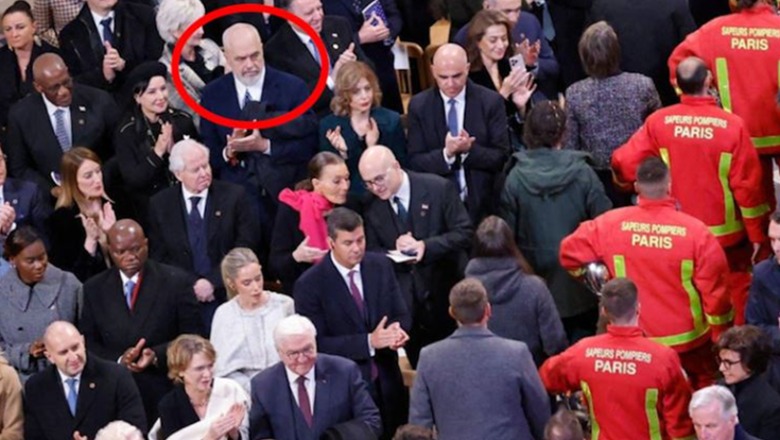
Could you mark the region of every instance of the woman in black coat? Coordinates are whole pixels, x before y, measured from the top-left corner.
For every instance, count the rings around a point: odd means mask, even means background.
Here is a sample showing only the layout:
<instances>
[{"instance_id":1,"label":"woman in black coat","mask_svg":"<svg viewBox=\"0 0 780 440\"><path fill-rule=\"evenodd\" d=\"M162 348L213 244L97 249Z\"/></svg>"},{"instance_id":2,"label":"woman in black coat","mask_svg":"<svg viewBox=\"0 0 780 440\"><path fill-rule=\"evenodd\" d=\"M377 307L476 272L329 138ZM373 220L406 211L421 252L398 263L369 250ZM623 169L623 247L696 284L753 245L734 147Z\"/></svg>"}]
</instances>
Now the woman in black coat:
<instances>
[{"instance_id":1,"label":"woman in black coat","mask_svg":"<svg viewBox=\"0 0 780 440\"><path fill-rule=\"evenodd\" d=\"M47 43L35 38L36 28L31 9L30 4L23 0L18 0L2 13L2 30L8 45L0 49L0 144L4 141L9 109L15 103L30 93L34 91L32 67L35 59L43 53L56 52L56 48Z\"/></svg>"},{"instance_id":2,"label":"woman in black coat","mask_svg":"<svg viewBox=\"0 0 780 440\"><path fill-rule=\"evenodd\" d=\"M124 191L132 203L131 216L143 224L146 222L149 201L150 197L163 189L176 183L176 179L168 169L168 157L173 144L185 138L199 139L198 133L189 114L169 106L166 78L167 72L165 65L158 62L146 62L135 68L129 75L123 95L127 104L127 110L119 125L114 140L119 168L122 178Z\"/></svg>"}]
</instances>

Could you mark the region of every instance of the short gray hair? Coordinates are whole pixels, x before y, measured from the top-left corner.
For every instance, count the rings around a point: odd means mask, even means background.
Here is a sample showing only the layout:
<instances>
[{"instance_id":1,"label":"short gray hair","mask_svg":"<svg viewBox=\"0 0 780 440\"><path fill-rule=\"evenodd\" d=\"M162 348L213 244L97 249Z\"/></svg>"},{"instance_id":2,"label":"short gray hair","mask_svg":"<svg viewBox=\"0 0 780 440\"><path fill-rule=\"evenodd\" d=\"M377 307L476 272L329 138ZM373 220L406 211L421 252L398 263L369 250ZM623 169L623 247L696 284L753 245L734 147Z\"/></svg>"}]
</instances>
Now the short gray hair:
<instances>
[{"instance_id":1,"label":"short gray hair","mask_svg":"<svg viewBox=\"0 0 780 440\"><path fill-rule=\"evenodd\" d=\"M189 27L193 23L205 14L205 9L200 0L162 0L158 7L156 18L156 25L160 36L166 43L173 44L178 40L173 34L175 31Z\"/></svg>"},{"instance_id":2,"label":"short gray hair","mask_svg":"<svg viewBox=\"0 0 780 440\"><path fill-rule=\"evenodd\" d=\"M144 440L142 433L138 428L124 421L118 420L110 423L97 432L94 440Z\"/></svg>"},{"instance_id":3,"label":"short gray hair","mask_svg":"<svg viewBox=\"0 0 780 440\"><path fill-rule=\"evenodd\" d=\"M174 174L184 170L185 167L184 156L187 152L197 148L204 152L208 159L210 152L208 148L202 144L192 139L183 139L172 146L169 158L169 170Z\"/></svg>"},{"instance_id":4,"label":"short gray hair","mask_svg":"<svg viewBox=\"0 0 780 440\"><path fill-rule=\"evenodd\" d=\"M276 348L279 349L281 341L288 336L310 335L315 338L317 333L315 326L308 318L298 314L294 314L284 318L275 326L273 335Z\"/></svg>"},{"instance_id":5,"label":"short gray hair","mask_svg":"<svg viewBox=\"0 0 780 440\"><path fill-rule=\"evenodd\" d=\"M711 405L713 403L719 403L721 410L723 419L738 415L738 409L736 403L735 398L729 389L720 385L713 385L698 390L693 393L689 407L689 414L692 414L694 410Z\"/></svg>"}]
</instances>

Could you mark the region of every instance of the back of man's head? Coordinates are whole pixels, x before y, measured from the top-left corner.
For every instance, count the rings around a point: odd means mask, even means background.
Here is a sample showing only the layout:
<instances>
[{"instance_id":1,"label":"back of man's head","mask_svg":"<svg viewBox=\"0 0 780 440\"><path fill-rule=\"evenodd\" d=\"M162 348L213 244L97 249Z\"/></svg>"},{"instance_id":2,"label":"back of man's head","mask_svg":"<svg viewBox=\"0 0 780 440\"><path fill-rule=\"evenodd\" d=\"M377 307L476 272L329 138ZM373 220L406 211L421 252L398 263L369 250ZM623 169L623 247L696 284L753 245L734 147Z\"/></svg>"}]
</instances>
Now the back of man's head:
<instances>
[{"instance_id":1,"label":"back of man's head","mask_svg":"<svg viewBox=\"0 0 780 440\"><path fill-rule=\"evenodd\" d=\"M143 440L143 435L136 427L124 421L118 420L110 423L96 433L95 440Z\"/></svg>"},{"instance_id":2,"label":"back of man's head","mask_svg":"<svg viewBox=\"0 0 780 440\"><path fill-rule=\"evenodd\" d=\"M636 284L627 278L618 278L608 281L604 286L601 293L601 306L609 321L614 324L627 324L631 323L636 315L638 294Z\"/></svg>"},{"instance_id":3,"label":"back of man's head","mask_svg":"<svg viewBox=\"0 0 780 440\"><path fill-rule=\"evenodd\" d=\"M679 64L676 70L677 85L685 95L700 95L705 93L708 85L709 70L703 60L696 57L688 57Z\"/></svg>"},{"instance_id":4,"label":"back of man's head","mask_svg":"<svg viewBox=\"0 0 780 440\"><path fill-rule=\"evenodd\" d=\"M461 325L486 324L486 316L489 306L486 290L481 282L475 278L466 278L455 285L451 290L449 295L450 315Z\"/></svg>"},{"instance_id":5,"label":"back of man's head","mask_svg":"<svg viewBox=\"0 0 780 440\"><path fill-rule=\"evenodd\" d=\"M363 226L363 221L360 215L350 209L342 207L336 207L328 214L326 219L328 236L335 241L338 231L342 231L351 232L355 231L358 227Z\"/></svg>"},{"instance_id":6,"label":"back of man's head","mask_svg":"<svg viewBox=\"0 0 780 440\"><path fill-rule=\"evenodd\" d=\"M559 409L549 420L544 431L544 440L581 440L585 439L582 427L578 419L571 411L564 409Z\"/></svg>"},{"instance_id":7,"label":"back of man's head","mask_svg":"<svg viewBox=\"0 0 780 440\"><path fill-rule=\"evenodd\" d=\"M640 196L647 199L663 199L669 195L670 187L670 179L669 170L665 163L658 157L651 157L644 160L640 165L637 171L636 184L636 189Z\"/></svg>"},{"instance_id":8,"label":"back of man's head","mask_svg":"<svg viewBox=\"0 0 780 440\"><path fill-rule=\"evenodd\" d=\"M733 424L738 423L738 409L735 398L729 389L721 385L712 385L701 389L693 393L688 409L690 415L694 420L694 425L696 426L698 416L696 415L702 412L709 413L714 412L718 415L720 420L727 421Z\"/></svg>"}]
</instances>

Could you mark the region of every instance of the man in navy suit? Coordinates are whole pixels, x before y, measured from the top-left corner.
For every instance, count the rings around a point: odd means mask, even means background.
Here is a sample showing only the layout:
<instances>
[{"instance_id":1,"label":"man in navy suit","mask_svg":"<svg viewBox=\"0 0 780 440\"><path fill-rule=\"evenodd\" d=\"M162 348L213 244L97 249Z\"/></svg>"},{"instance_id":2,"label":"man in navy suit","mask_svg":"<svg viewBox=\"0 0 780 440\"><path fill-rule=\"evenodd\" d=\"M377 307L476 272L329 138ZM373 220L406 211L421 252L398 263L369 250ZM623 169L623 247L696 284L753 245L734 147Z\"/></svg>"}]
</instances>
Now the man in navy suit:
<instances>
[{"instance_id":1,"label":"man in navy suit","mask_svg":"<svg viewBox=\"0 0 780 440\"><path fill-rule=\"evenodd\" d=\"M115 362L102 360L92 356L87 356L83 337L73 325L64 321L54 321L47 329L43 338L46 349L46 357L53 364L31 377L25 386L24 401L25 424L23 437L28 440L48 440L93 439L98 430L113 420L125 421L146 432L144 410L139 392L129 372Z\"/></svg>"},{"instance_id":2,"label":"man in navy suit","mask_svg":"<svg viewBox=\"0 0 780 440\"><path fill-rule=\"evenodd\" d=\"M294 291L296 311L312 320L318 331L317 340L322 352L349 358L357 363L373 397L381 412L384 425L385 438L389 439L398 427L407 421L407 396L398 362L396 350L406 343L411 325L411 318L405 303L390 260L380 253L365 253L366 243L362 217L343 206L335 209L327 217L330 252L321 262L307 270L296 283Z\"/></svg>"},{"instance_id":3,"label":"man in navy suit","mask_svg":"<svg viewBox=\"0 0 780 440\"><path fill-rule=\"evenodd\" d=\"M51 212L51 207L38 186L34 183L7 177L6 157L0 149L0 238L4 239L13 229L25 225L33 226L41 234L45 234L45 222Z\"/></svg>"},{"instance_id":4,"label":"man in navy suit","mask_svg":"<svg viewBox=\"0 0 780 440\"><path fill-rule=\"evenodd\" d=\"M250 205L259 215L262 231L270 232L275 215L278 193L285 187L290 187L306 176L306 165L317 150L318 121L310 109L294 121L271 129L246 131L217 125L202 117L200 126L202 138L211 152L211 164L219 179L243 185L253 201ZM233 72L210 83L203 91L201 106L221 116L242 120L263 120L286 113L300 105L309 95L306 85L301 79L266 66L264 60L263 45L255 27L245 23L237 23L228 28L223 35L224 50L227 63ZM270 241L267 234L263 239L263 250Z\"/></svg>"},{"instance_id":5,"label":"man in navy suit","mask_svg":"<svg viewBox=\"0 0 780 440\"><path fill-rule=\"evenodd\" d=\"M379 413L369 394L359 368L353 361L336 356L317 353L316 329L310 320L299 315L292 315L279 322L274 331L274 339L281 361L258 374L251 381L252 404L250 414L250 439L255 440L269 439L284 440L318 440L328 428L347 423L366 432L359 438L368 440L381 433L381 423Z\"/></svg>"}]
</instances>

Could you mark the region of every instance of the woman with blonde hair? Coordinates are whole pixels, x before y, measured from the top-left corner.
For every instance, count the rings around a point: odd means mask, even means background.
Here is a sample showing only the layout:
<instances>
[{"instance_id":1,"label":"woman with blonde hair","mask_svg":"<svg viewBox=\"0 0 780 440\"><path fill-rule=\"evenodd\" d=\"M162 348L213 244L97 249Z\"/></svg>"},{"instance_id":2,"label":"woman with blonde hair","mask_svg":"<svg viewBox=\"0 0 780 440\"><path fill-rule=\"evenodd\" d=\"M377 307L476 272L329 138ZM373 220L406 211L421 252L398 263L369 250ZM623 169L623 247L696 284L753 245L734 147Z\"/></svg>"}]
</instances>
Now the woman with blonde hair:
<instances>
[{"instance_id":1,"label":"woman with blonde hair","mask_svg":"<svg viewBox=\"0 0 780 440\"><path fill-rule=\"evenodd\" d=\"M109 264L106 233L117 220L110 199L105 192L100 158L93 151L83 147L76 147L63 154L61 165L61 185L54 212L48 220L51 242L50 261L63 270L71 272L83 282L93 275L105 270Z\"/></svg>"},{"instance_id":2,"label":"woman with blonde hair","mask_svg":"<svg viewBox=\"0 0 780 440\"><path fill-rule=\"evenodd\" d=\"M250 402L249 395L235 381L214 376L214 364L217 357L216 351L209 341L198 335L184 334L172 341L167 350L168 375L175 383L175 388L162 398L158 406L160 417L151 431L157 440L189 440L193 439L214 440L228 440L249 439L248 413Z\"/></svg>"},{"instance_id":3,"label":"woman with blonde hair","mask_svg":"<svg viewBox=\"0 0 780 440\"><path fill-rule=\"evenodd\" d=\"M406 140L398 113L380 106L382 94L376 74L368 64L356 61L343 64L339 70L335 80L334 95L331 104L333 114L323 118L320 124L320 150L337 153L345 159L351 176L349 192L351 196L359 196L366 193L358 169L358 163L363 150L375 145L382 145L390 148L401 164L405 165L406 149Z\"/></svg>"},{"instance_id":4,"label":"woman with blonde hair","mask_svg":"<svg viewBox=\"0 0 780 440\"><path fill-rule=\"evenodd\" d=\"M221 268L222 276L229 300L217 309L213 319L210 339L215 348L220 354L215 365L215 376L233 379L249 393L251 380L254 375L280 360L273 339L273 329L280 320L294 313L294 304L290 297L272 291L264 290L262 268L256 255L249 248L234 248L222 259Z\"/></svg>"}]
</instances>

